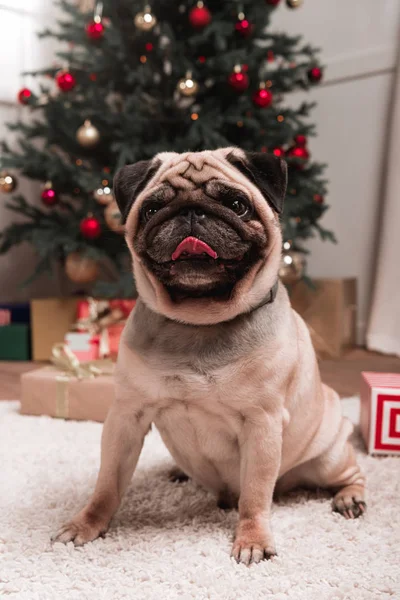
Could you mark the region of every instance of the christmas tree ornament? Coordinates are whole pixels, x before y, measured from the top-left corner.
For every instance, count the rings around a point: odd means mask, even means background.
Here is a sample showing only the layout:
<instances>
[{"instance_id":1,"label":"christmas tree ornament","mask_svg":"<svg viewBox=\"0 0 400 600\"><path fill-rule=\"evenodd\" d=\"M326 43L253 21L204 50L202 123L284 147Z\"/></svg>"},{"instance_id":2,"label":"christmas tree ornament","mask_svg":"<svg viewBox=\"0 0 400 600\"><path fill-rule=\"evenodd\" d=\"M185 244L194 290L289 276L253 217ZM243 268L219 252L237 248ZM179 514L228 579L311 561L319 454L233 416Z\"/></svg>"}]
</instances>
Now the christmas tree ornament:
<instances>
[{"instance_id":1,"label":"christmas tree ornament","mask_svg":"<svg viewBox=\"0 0 400 600\"><path fill-rule=\"evenodd\" d=\"M99 204L106 205L110 204L114 199L114 197L111 189L108 184L108 182L105 183L106 180L103 181L104 185L101 186L95 190L93 194L95 199Z\"/></svg>"},{"instance_id":2,"label":"christmas tree ornament","mask_svg":"<svg viewBox=\"0 0 400 600\"><path fill-rule=\"evenodd\" d=\"M275 156L280 157L280 158L285 156L285 150L281 147L277 147L273 148L273 151L272 151Z\"/></svg>"},{"instance_id":3,"label":"christmas tree ornament","mask_svg":"<svg viewBox=\"0 0 400 600\"><path fill-rule=\"evenodd\" d=\"M193 7L189 13L189 20L192 26L197 29L201 29L205 27L211 23L212 17L210 11L205 7L203 1L198 1L196 7Z\"/></svg>"},{"instance_id":4,"label":"christmas tree ornament","mask_svg":"<svg viewBox=\"0 0 400 600\"><path fill-rule=\"evenodd\" d=\"M100 139L100 133L98 129L94 126L92 124L90 120L85 120L84 124L78 129L76 134L76 138L79 144L83 147L87 148L91 148L97 145Z\"/></svg>"},{"instance_id":5,"label":"christmas tree ornament","mask_svg":"<svg viewBox=\"0 0 400 600\"><path fill-rule=\"evenodd\" d=\"M270 106L273 100L273 96L270 90L266 88L266 83L261 83L258 90L253 94L252 99L253 103L260 108L264 108Z\"/></svg>"},{"instance_id":6,"label":"christmas tree ornament","mask_svg":"<svg viewBox=\"0 0 400 600\"><path fill-rule=\"evenodd\" d=\"M188 71L185 77L179 80L177 87L177 89L182 96L188 97L196 95L198 93L199 87L198 83L192 78L192 72Z\"/></svg>"},{"instance_id":7,"label":"christmas tree ornament","mask_svg":"<svg viewBox=\"0 0 400 600\"><path fill-rule=\"evenodd\" d=\"M318 194L314 194L313 199L314 202L318 204L323 204L324 202L324 197L322 195Z\"/></svg>"},{"instance_id":8,"label":"christmas tree ornament","mask_svg":"<svg viewBox=\"0 0 400 600\"><path fill-rule=\"evenodd\" d=\"M236 65L233 72L230 75L228 80L229 84L232 88L238 92L242 92L246 90L249 85L249 79L247 74L245 73L240 65Z\"/></svg>"},{"instance_id":9,"label":"christmas tree ornament","mask_svg":"<svg viewBox=\"0 0 400 600\"><path fill-rule=\"evenodd\" d=\"M125 233L125 227L122 221L122 216L120 212L117 204L115 200L107 206L104 212L104 216L106 223L111 230L117 233Z\"/></svg>"},{"instance_id":10,"label":"christmas tree ornament","mask_svg":"<svg viewBox=\"0 0 400 600\"><path fill-rule=\"evenodd\" d=\"M99 265L97 261L90 257L80 252L73 252L68 255L65 262L65 273L71 281L81 284L93 282L99 277Z\"/></svg>"},{"instance_id":11,"label":"christmas tree ornament","mask_svg":"<svg viewBox=\"0 0 400 600\"><path fill-rule=\"evenodd\" d=\"M279 271L279 276L282 281L285 285L290 285L298 281L303 277L305 269L305 260L303 254L301 253L289 250L283 253L281 264Z\"/></svg>"},{"instance_id":12,"label":"christmas tree ornament","mask_svg":"<svg viewBox=\"0 0 400 600\"><path fill-rule=\"evenodd\" d=\"M266 4L274 6L277 6L280 2L282 0L266 0Z\"/></svg>"},{"instance_id":13,"label":"christmas tree ornament","mask_svg":"<svg viewBox=\"0 0 400 600\"><path fill-rule=\"evenodd\" d=\"M305 147L307 143L307 139L306 136L302 135L296 135L294 139L295 141L296 146Z\"/></svg>"},{"instance_id":14,"label":"christmas tree ornament","mask_svg":"<svg viewBox=\"0 0 400 600\"><path fill-rule=\"evenodd\" d=\"M286 5L287 3L288 8L294 9L298 8L303 4L303 0L286 0Z\"/></svg>"},{"instance_id":15,"label":"christmas tree ornament","mask_svg":"<svg viewBox=\"0 0 400 600\"><path fill-rule=\"evenodd\" d=\"M143 12L137 13L134 19L134 23L136 28L141 31L145 32L150 31L156 26L157 22L156 17L152 14L150 5L146 5Z\"/></svg>"},{"instance_id":16,"label":"christmas tree ornament","mask_svg":"<svg viewBox=\"0 0 400 600\"><path fill-rule=\"evenodd\" d=\"M0 171L0 191L3 193L12 193L16 187L17 183L17 181L15 177L10 173L6 171L2 171L1 173Z\"/></svg>"},{"instance_id":17,"label":"christmas tree ornament","mask_svg":"<svg viewBox=\"0 0 400 600\"><path fill-rule=\"evenodd\" d=\"M104 34L105 28L101 20L97 21L93 20L95 21L90 21L86 26L86 33L89 39L96 41L102 38Z\"/></svg>"},{"instance_id":18,"label":"christmas tree ornament","mask_svg":"<svg viewBox=\"0 0 400 600\"><path fill-rule=\"evenodd\" d=\"M283 243L283 249L287 251L291 249L292 245L292 242L289 240L288 240Z\"/></svg>"},{"instance_id":19,"label":"christmas tree ornament","mask_svg":"<svg viewBox=\"0 0 400 600\"><path fill-rule=\"evenodd\" d=\"M310 155L310 154L306 147L304 146L293 146L287 151L286 156L290 157L291 158L296 158L301 159L305 161L309 159Z\"/></svg>"},{"instance_id":20,"label":"christmas tree ornament","mask_svg":"<svg viewBox=\"0 0 400 600\"><path fill-rule=\"evenodd\" d=\"M244 12L240 12L238 16L238 20L235 25L235 31L241 35L243 37L249 37L251 34L253 29L253 25L249 20L245 18Z\"/></svg>"},{"instance_id":21,"label":"christmas tree ornament","mask_svg":"<svg viewBox=\"0 0 400 600\"><path fill-rule=\"evenodd\" d=\"M101 233L101 226L100 222L97 218L92 215L89 215L83 219L80 224L80 231L83 237L87 239L95 239L99 237Z\"/></svg>"},{"instance_id":22,"label":"christmas tree ornament","mask_svg":"<svg viewBox=\"0 0 400 600\"><path fill-rule=\"evenodd\" d=\"M323 72L321 68L319 67L314 67L309 70L307 74L308 78L311 83L319 83L321 80L323 76Z\"/></svg>"},{"instance_id":23,"label":"christmas tree ornament","mask_svg":"<svg viewBox=\"0 0 400 600\"><path fill-rule=\"evenodd\" d=\"M61 91L66 92L71 91L75 87L77 82L75 77L72 73L67 70L62 70L57 73L55 78L57 86Z\"/></svg>"},{"instance_id":24,"label":"christmas tree ornament","mask_svg":"<svg viewBox=\"0 0 400 600\"><path fill-rule=\"evenodd\" d=\"M96 41L102 38L106 29L102 20L103 7L103 3L100 1L95 4L93 21L90 21L86 26L86 33L89 39Z\"/></svg>"},{"instance_id":25,"label":"christmas tree ornament","mask_svg":"<svg viewBox=\"0 0 400 600\"><path fill-rule=\"evenodd\" d=\"M59 200L58 194L57 193L53 186L51 181L47 181L41 194L41 198L42 202L44 205L49 207L55 205Z\"/></svg>"},{"instance_id":26,"label":"christmas tree ornament","mask_svg":"<svg viewBox=\"0 0 400 600\"><path fill-rule=\"evenodd\" d=\"M32 95L32 91L27 88L22 88L18 93L17 97L20 104L27 105Z\"/></svg>"}]
</instances>

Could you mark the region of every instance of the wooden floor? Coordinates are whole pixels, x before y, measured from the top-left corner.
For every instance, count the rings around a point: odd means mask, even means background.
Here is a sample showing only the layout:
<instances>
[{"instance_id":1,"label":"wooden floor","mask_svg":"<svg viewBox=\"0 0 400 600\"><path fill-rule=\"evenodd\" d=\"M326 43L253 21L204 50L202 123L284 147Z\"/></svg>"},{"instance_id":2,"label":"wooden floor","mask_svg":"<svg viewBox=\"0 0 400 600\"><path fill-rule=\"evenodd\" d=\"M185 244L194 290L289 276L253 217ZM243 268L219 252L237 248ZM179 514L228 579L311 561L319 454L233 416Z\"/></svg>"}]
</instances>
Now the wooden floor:
<instances>
[{"instance_id":1,"label":"wooden floor","mask_svg":"<svg viewBox=\"0 0 400 600\"><path fill-rule=\"evenodd\" d=\"M352 350L340 359L324 360L320 362L321 373L323 381L338 391L342 397L346 397L359 394L360 371L375 371L400 373L400 358L367 351L361 348ZM0 400L15 400L20 398L20 375L25 372L40 367L42 363L20 362L0 362Z\"/></svg>"}]
</instances>

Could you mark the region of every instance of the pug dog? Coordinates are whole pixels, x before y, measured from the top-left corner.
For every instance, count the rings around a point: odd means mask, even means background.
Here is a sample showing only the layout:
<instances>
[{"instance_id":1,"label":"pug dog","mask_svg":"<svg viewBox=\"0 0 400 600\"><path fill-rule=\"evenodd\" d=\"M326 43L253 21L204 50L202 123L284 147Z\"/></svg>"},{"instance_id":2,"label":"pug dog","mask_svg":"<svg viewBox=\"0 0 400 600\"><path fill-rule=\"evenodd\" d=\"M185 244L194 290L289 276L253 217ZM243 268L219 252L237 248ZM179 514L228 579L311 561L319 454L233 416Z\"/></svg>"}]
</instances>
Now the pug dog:
<instances>
[{"instance_id":1,"label":"pug dog","mask_svg":"<svg viewBox=\"0 0 400 600\"><path fill-rule=\"evenodd\" d=\"M135 470L146 433L154 422L177 465L175 478L189 477L215 494L220 507L238 507L239 517L231 555L242 564L256 563L277 554L271 527L271 505L274 492L281 493L298 486L330 488L334 492L333 509L348 518L358 518L365 510L363 477L348 439L353 426L342 416L339 396L322 382L307 326L291 307L286 289L278 280L282 241L279 218L283 205L287 177L285 161L271 155L245 152L237 148L225 148L213 151L157 154L154 159L124 167L115 178L114 190L118 206L126 222L126 241L131 252L139 302L127 321L120 347L116 370L116 397L105 423L102 437L101 466L95 490L88 504L58 532L55 540L81 545L105 534Z\"/></svg>"}]
</instances>

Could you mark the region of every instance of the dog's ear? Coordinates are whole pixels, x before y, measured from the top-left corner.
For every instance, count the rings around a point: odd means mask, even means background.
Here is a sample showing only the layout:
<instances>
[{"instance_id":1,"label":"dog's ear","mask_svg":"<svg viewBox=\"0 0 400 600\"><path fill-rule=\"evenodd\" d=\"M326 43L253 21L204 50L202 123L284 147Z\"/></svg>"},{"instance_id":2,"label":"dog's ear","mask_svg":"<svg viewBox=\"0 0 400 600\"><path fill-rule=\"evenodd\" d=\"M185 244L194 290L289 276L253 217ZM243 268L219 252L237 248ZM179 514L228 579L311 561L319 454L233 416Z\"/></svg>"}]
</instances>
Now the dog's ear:
<instances>
[{"instance_id":1,"label":"dog's ear","mask_svg":"<svg viewBox=\"0 0 400 600\"><path fill-rule=\"evenodd\" d=\"M282 213L287 183L287 165L285 161L273 155L265 153L249 152L245 152L245 158L243 159L238 157L233 154L228 155L227 160L257 186L267 201L278 214Z\"/></svg>"},{"instance_id":2,"label":"dog's ear","mask_svg":"<svg viewBox=\"0 0 400 600\"><path fill-rule=\"evenodd\" d=\"M134 164L125 166L120 169L115 176L113 182L113 192L124 223L125 223L128 215L133 203L137 197L154 175L160 166L161 161L143 160Z\"/></svg>"}]
</instances>

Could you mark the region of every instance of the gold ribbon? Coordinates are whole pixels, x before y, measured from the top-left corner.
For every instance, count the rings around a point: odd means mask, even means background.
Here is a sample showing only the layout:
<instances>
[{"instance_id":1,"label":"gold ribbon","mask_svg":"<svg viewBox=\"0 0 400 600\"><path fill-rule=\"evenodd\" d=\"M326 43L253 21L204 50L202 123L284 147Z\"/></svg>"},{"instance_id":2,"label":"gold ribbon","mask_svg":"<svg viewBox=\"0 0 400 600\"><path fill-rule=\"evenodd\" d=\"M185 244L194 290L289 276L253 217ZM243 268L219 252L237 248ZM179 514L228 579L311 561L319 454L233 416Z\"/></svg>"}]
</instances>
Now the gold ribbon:
<instances>
[{"instance_id":1,"label":"gold ribbon","mask_svg":"<svg viewBox=\"0 0 400 600\"><path fill-rule=\"evenodd\" d=\"M67 345L62 343L58 343L53 346L52 351L51 361L53 365L63 372L64 376L75 377L79 380L96 377L100 375L111 374L113 373L113 363L109 360L91 361L93 362L81 363L79 360Z\"/></svg>"}]
</instances>

